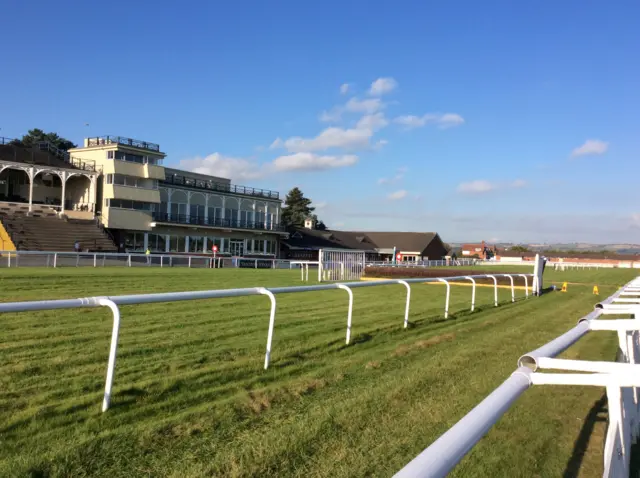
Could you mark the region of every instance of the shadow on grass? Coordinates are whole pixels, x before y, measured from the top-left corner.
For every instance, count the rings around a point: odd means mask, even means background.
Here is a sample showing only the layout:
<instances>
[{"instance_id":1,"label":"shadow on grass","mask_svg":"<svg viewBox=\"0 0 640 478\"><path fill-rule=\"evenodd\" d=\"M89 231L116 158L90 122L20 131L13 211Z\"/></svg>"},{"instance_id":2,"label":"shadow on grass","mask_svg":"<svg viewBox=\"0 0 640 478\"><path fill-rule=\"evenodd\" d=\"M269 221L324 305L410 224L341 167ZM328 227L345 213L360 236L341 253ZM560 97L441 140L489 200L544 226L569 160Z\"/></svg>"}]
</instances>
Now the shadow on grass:
<instances>
[{"instance_id":1,"label":"shadow on grass","mask_svg":"<svg viewBox=\"0 0 640 478\"><path fill-rule=\"evenodd\" d=\"M115 395L116 399L110 404L110 408L114 409L127 407L135 403L142 397L146 397L148 394L148 392L142 389L134 387L129 388L119 392Z\"/></svg>"},{"instance_id":2,"label":"shadow on grass","mask_svg":"<svg viewBox=\"0 0 640 478\"><path fill-rule=\"evenodd\" d=\"M582 462L587 451L590 439L597 422L607 422L607 400L606 393L603 393L602 397L595 403L585 418L582 428L575 442L572 454L566 466L563 476L565 478L571 478L579 476Z\"/></svg>"}]
</instances>

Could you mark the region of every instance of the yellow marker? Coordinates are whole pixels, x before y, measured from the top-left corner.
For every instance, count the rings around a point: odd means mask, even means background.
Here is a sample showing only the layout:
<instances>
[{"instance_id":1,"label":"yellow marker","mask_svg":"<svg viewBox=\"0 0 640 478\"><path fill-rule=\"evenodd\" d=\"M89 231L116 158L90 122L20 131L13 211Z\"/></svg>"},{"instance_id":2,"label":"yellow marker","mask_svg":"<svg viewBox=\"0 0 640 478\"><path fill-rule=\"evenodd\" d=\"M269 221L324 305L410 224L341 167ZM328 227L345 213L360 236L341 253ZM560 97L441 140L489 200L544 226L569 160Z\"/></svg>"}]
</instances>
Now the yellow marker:
<instances>
[{"instance_id":1,"label":"yellow marker","mask_svg":"<svg viewBox=\"0 0 640 478\"><path fill-rule=\"evenodd\" d=\"M593 294L595 295L599 295L599 290L597 285L594 285L593 290Z\"/></svg>"},{"instance_id":2,"label":"yellow marker","mask_svg":"<svg viewBox=\"0 0 640 478\"><path fill-rule=\"evenodd\" d=\"M564 282L562 286L561 292L567 292L567 282Z\"/></svg>"}]
</instances>

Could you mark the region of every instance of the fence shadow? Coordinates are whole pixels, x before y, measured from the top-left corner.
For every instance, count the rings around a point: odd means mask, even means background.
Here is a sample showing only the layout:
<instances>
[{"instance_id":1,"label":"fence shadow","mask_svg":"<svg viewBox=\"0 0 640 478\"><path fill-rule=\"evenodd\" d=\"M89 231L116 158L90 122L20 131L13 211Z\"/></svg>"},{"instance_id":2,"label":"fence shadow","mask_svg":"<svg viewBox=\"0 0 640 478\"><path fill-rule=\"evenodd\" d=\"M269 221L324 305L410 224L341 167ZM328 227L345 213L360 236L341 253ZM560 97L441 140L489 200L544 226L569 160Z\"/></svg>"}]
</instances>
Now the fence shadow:
<instances>
[{"instance_id":1,"label":"fence shadow","mask_svg":"<svg viewBox=\"0 0 640 478\"><path fill-rule=\"evenodd\" d=\"M606 422L608 410L606 393L603 393L600 399L596 401L586 416L580 432L574 444L572 454L567 464L563 473L563 478L574 478L579 476L583 460L588 448L589 442L592 434L597 423Z\"/></svg>"}]
</instances>

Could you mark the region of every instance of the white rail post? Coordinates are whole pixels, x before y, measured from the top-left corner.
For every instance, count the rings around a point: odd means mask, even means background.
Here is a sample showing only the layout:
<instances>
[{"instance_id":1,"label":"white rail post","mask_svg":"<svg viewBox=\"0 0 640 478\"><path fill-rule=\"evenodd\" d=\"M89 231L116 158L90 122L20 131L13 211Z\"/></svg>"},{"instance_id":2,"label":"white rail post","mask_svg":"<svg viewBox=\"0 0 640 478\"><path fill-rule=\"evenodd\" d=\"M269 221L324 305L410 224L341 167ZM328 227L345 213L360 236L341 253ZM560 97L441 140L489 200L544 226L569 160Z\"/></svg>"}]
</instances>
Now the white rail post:
<instances>
[{"instance_id":1,"label":"white rail post","mask_svg":"<svg viewBox=\"0 0 640 478\"><path fill-rule=\"evenodd\" d=\"M120 322L120 312L118 306L111 300L107 298L98 298L97 302L100 306L107 307L113 312L113 320L112 335L109 355L106 379L102 408L102 412L105 412L109 407L112 394L112 388L115 368Z\"/></svg>"},{"instance_id":2,"label":"white rail post","mask_svg":"<svg viewBox=\"0 0 640 478\"><path fill-rule=\"evenodd\" d=\"M527 298L529 297L528 284L528 279L526 274L520 274L518 275L524 278L525 286L525 297Z\"/></svg>"},{"instance_id":3,"label":"white rail post","mask_svg":"<svg viewBox=\"0 0 640 478\"><path fill-rule=\"evenodd\" d=\"M408 328L409 314L410 309L411 289L409 283L403 280L399 280L398 283L403 285L407 288L407 293L405 309L404 324L403 328Z\"/></svg>"},{"instance_id":4,"label":"white rail post","mask_svg":"<svg viewBox=\"0 0 640 478\"><path fill-rule=\"evenodd\" d=\"M494 283L494 306L497 307L498 305L498 291L497 280L495 276L491 275L487 275L487 277L489 277L493 279Z\"/></svg>"},{"instance_id":5,"label":"white rail post","mask_svg":"<svg viewBox=\"0 0 640 478\"><path fill-rule=\"evenodd\" d=\"M55 253L54 252L54 256L53 267L56 268L57 266L57 255L59 254Z\"/></svg>"},{"instance_id":6,"label":"white rail post","mask_svg":"<svg viewBox=\"0 0 640 478\"><path fill-rule=\"evenodd\" d=\"M260 294L268 296L271 302L269 325L267 341L265 357L264 367L265 371L269 367L270 361L272 342L274 330L276 310L276 299L273 293L267 289L262 288L258 290Z\"/></svg>"},{"instance_id":7,"label":"white rail post","mask_svg":"<svg viewBox=\"0 0 640 478\"><path fill-rule=\"evenodd\" d=\"M102 261L102 267L105 267L106 261L106 254L103 254Z\"/></svg>"},{"instance_id":8,"label":"white rail post","mask_svg":"<svg viewBox=\"0 0 640 478\"><path fill-rule=\"evenodd\" d=\"M131 267L132 266L131 259L131 254L129 254L128 257L128 267Z\"/></svg>"},{"instance_id":9,"label":"white rail post","mask_svg":"<svg viewBox=\"0 0 640 478\"><path fill-rule=\"evenodd\" d=\"M340 289L346 290L349 297L348 310L347 322L346 341L347 346L350 342L352 323L353 301L353 293L351 289L347 286L343 284L337 284L337 287Z\"/></svg>"},{"instance_id":10,"label":"white rail post","mask_svg":"<svg viewBox=\"0 0 640 478\"><path fill-rule=\"evenodd\" d=\"M97 254L94 253L93 260L93 267L96 268L97 266Z\"/></svg>"},{"instance_id":11,"label":"white rail post","mask_svg":"<svg viewBox=\"0 0 640 478\"><path fill-rule=\"evenodd\" d=\"M511 301L514 302L515 302L515 295L514 280L512 276L508 274L504 274L510 279L511 287Z\"/></svg>"},{"instance_id":12,"label":"white rail post","mask_svg":"<svg viewBox=\"0 0 640 478\"><path fill-rule=\"evenodd\" d=\"M470 280L472 284L472 291L471 306L470 311L473 312L475 308L476 288L476 284L475 280L471 277L466 275L466 279Z\"/></svg>"},{"instance_id":13,"label":"white rail post","mask_svg":"<svg viewBox=\"0 0 640 478\"><path fill-rule=\"evenodd\" d=\"M79 265L79 261L80 255L78 252L76 255L76 267L80 266Z\"/></svg>"},{"instance_id":14,"label":"white rail post","mask_svg":"<svg viewBox=\"0 0 640 478\"><path fill-rule=\"evenodd\" d=\"M189 256L188 261L188 268L191 268L191 256Z\"/></svg>"},{"instance_id":15,"label":"white rail post","mask_svg":"<svg viewBox=\"0 0 640 478\"><path fill-rule=\"evenodd\" d=\"M160 265L162 269L163 266L163 260L164 256L162 254L160 257Z\"/></svg>"},{"instance_id":16,"label":"white rail post","mask_svg":"<svg viewBox=\"0 0 640 478\"><path fill-rule=\"evenodd\" d=\"M447 290L446 295L445 309L444 318L447 319L448 317L450 298L450 285L448 281L442 278L437 278L439 282L444 282L446 286Z\"/></svg>"}]
</instances>

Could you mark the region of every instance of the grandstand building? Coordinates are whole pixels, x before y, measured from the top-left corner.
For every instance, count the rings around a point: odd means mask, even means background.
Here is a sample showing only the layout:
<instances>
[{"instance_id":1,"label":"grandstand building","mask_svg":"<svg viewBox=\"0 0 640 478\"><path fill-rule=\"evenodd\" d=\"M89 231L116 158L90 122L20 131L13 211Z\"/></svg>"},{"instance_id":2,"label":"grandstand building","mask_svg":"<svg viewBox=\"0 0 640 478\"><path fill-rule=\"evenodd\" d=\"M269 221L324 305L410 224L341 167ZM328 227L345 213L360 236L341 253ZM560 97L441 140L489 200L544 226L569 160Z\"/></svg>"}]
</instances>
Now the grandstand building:
<instances>
[{"instance_id":1,"label":"grandstand building","mask_svg":"<svg viewBox=\"0 0 640 478\"><path fill-rule=\"evenodd\" d=\"M215 244L220 255L271 257L277 256L280 239L287 234L280 225L281 203L278 192L233 185L228 179L183 171L162 166L165 155L157 144L114 136L85 138L82 146L65 152L52 150L48 142L29 149L10 144L0 145L0 201L21 205L32 216L37 205L38 211L55 209L61 217L98 222L109 232L119 250L185 253L210 253ZM70 244L61 244L58 250L69 250Z\"/></svg>"}]
</instances>

